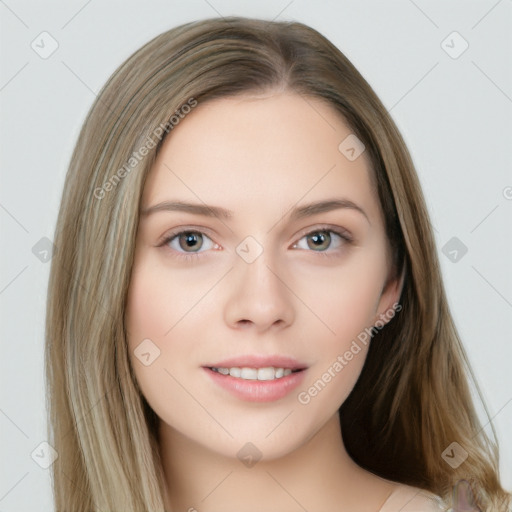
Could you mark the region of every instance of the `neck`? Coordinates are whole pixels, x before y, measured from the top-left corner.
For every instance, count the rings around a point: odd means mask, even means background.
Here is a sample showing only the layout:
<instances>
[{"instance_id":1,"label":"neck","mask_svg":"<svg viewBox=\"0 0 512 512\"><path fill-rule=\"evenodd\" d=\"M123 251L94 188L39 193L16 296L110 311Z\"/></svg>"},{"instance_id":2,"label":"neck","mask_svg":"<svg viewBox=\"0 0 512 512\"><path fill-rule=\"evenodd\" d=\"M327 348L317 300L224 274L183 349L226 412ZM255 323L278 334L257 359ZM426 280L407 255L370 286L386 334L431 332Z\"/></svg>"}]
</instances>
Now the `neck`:
<instances>
[{"instance_id":1,"label":"neck","mask_svg":"<svg viewBox=\"0 0 512 512\"><path fill-rule=\"evenodd\" d=\"M263 458L254 464L249 458L244 463L237 459L220 455L184 436L160 420L159 439L163 466L167 487L165 502L167 512L188 511L201 511L245 512L256 508L260 510L298 510L305 509L309 511L336 509L341 510L378 510L393 487L390 483L363 470L352 461L345 449L342 438L338 414L335 414L315 435L291 453L273 460ZM366 496L365 504L371 508L362 506L361 496Z\"/></svg>"}]
</instances>

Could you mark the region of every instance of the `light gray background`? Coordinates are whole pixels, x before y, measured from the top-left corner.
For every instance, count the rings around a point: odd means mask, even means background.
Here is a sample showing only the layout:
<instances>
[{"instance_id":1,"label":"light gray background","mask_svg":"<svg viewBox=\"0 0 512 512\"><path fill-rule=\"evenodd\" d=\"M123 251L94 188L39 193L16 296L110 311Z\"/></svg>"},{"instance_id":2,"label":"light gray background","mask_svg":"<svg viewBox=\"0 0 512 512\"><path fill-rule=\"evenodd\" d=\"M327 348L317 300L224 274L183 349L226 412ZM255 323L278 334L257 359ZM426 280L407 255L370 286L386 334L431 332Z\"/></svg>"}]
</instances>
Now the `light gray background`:
<instances>
[{"instance_id":1,"label":"light gray background","mask_svg":"<svg viewBox=\"0 0 512 512\"><path fill-rule=\"evenodd\" d=\"M0 293L2 324L0 423L2 442L0 493L0 512L51 510L50 473L35 463L30 454L46 439L43 367L43 337L45 294L50 263L42 261L31 250L44 237L52 239L66 168L82 122L101 86L122 61L149 39L180 23L215 16L239 15L306 22L324 34L347 55L376 91L399 125L417 167L436 231L439 255L452 310L497 430L501 446L503 484L512 489L512 349L510 327L512 308L512 245L511 234L512 202L511 146L512 122L512 0L450 1L405 0L385 1L281 1L235 2L231 0L159 1L32 1L0 0L2 65L0 79L1 125L1 158L0 219L2 234ZM466 254L453 263L441 250L455 236L469 248ZM45 60L30 47L33 41L48 51L51 41L38 36L45 30L58 42L58 49ZM457 31L470 47L455 59L465 43L451 32Z\"/></svg>"}]
</instances>

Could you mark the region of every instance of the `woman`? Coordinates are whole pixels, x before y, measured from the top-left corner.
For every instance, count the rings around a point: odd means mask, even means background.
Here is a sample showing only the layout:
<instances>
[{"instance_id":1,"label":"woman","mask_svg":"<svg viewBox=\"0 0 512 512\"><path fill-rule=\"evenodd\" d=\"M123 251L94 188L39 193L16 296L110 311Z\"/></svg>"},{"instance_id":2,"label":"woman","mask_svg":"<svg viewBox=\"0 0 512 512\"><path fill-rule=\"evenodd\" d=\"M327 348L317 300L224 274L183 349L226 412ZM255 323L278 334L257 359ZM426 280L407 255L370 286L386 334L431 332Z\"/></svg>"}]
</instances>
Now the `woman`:
<instances>
[{"instance_id":1,"label":"woman","mask_svg":"<svg viewBox=\"0 0 512 512\"><path fill-rule=\"evenodd\" d=\"M56 510L174 511L179 510L345 510L354 511L507 510L509 496L499 485L497 448L486 436L475 413L469 389L470 370L447 305L428 216L413 164L398 130L374 92L345 56L320 34L305 25L227 17L187 24L158 36L130 57L114 74L99 95L83 127L68 171L55 238L59 254L52 260L47 321L47 368L50 396L50 438L60 456L53 466Z\"/></svg>"}]
</instances>

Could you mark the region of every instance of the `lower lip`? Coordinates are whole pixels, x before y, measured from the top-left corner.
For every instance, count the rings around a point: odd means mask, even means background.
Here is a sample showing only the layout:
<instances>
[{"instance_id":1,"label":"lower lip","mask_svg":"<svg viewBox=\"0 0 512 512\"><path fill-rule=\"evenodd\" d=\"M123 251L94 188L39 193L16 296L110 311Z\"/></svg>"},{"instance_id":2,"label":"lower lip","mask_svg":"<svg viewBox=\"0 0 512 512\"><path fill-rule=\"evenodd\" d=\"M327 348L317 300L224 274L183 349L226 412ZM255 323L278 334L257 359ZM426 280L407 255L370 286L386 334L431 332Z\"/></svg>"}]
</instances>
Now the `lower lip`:
<instances>
[{"instance_id":1,"label":"lower lip","mask_svg":"<svg viewBox=\"0 0 512 512\"><path fill-rule=\"evenodd\" d=\"M217 385L225 389L238 398L245 401L256 402L269 402L278 400L284 397L297 388L304 378L305 369L280 378L267 381L249 380L233 377L229 375L224 375L214 371L209 368L203 368Z\"/></svg>"}]
</instances>

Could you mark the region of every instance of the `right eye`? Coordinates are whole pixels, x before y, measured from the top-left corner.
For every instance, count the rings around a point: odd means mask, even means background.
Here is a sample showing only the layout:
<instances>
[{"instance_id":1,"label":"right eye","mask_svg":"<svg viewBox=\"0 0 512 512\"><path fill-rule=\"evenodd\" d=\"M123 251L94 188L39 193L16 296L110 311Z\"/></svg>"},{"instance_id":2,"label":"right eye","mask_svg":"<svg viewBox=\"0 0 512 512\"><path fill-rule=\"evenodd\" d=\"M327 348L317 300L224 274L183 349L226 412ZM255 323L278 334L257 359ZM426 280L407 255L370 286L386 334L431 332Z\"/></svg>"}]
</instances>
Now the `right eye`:
<instances>
[{"instance_id":1,"label":"right eye","mask_svg":"<svg viewBox=\"0 0 512 512\"><path fill-rule=\"evenodd\" d=\"M196 231L181 231L167 237L164 242L174 250L193 253L198 252L202 249L206 242L206 249L210 249L214 244L212 240L203 233Z\"/></svg>"},{"instance_id":2,"label":"right eye","mask_svg":"<svg viewBox=\"0 0 512 512\"><path fill-rule=\"evenodd\" d=\"M211 249L221 248L205 234L196 230L183 230L171 233L165 237L160 246L166 246L177 253L177 257L183 257L190 258Z\"/></svg>"}]
</instances>

